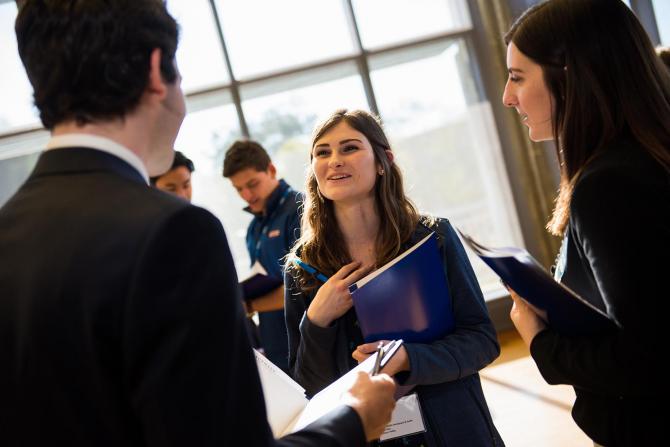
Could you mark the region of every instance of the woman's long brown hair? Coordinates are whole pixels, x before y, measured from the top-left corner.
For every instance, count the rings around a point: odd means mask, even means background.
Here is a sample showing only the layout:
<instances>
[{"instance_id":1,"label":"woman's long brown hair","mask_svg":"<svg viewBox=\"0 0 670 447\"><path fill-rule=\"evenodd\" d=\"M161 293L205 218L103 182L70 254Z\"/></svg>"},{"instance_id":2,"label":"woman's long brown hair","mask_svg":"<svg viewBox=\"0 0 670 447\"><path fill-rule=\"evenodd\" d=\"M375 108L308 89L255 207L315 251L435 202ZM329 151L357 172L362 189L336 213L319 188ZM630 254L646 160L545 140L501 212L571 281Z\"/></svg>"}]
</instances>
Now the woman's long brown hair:
<instances>
[{"instance_id":1,"label":"woman's long brown hair","mask_svg":"<svg viewBox=\"0 0 670 447\"><path fill-rule=\"evenodd\" d=\"M340 109L335 112L316 127L312 137L312 148L319 139L339 123L344 122L367 138L371 144L376 162L384 170L384 175L378 175L374 189L375 193L375 203L379 214L380 226L375 245L376 265L380 266L394 258L400 251L403 243L410 238L419 220L419 216L415 207L405 194L403 186L402 174L397 166L389 160L386 151L392 150L378 118L365 111ZM323 273L330 277L343 266L352 261L337 223L332 201L320 194L314 172L310 169L307 175L305 188L306 194L301 223L301 236L292 249L287 260L286 268L297 280L303 291L312 290L318 286L317 281L309 274L292 264L291 257L297 256Z\"/></svg>"},{"instance_id":2,"label":"woman's long brown hair","mask_svg":"<svg viewBox=\"0 0 670 447\"><path fill-rule=\"evenodd\" d=\"M569 220L572 192L584 168L616 139L627 138L635 140L666 170L670 170L670 74L657 55L647 34L635 16L623 2L610 0L551 0L530 8L519 17L505 36L505 44L513 42L520 51L542 67L545 82L553 98L553 132L561 173L561 183L555 209L547 228L555 235L563 235Z\"/></svg>"}]
</instances>

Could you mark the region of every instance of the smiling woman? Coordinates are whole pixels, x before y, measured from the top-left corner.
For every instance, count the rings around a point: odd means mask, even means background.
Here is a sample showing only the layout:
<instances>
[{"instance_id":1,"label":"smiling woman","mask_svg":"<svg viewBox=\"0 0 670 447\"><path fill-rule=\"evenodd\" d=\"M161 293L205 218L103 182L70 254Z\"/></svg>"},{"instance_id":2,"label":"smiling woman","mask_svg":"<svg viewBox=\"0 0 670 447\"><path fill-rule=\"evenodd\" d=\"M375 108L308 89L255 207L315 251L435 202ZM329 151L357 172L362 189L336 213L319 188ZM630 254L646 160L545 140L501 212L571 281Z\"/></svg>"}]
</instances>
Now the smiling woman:
<instances>
[{"instance_id":1,"label":"smiling woman","mask_svg":"<svg viewBox=\"0 0 670 447\"><path fill-rule=\"evenodd\" d=\"M427 343L404 343L382 372L395 376L401 384L415 386L427 430L423 433L406 433L403 438L384 442L384 446L502 445L502 441L491 419L479 380L478 371L498 356L499 348L477 281L457 236L447 220L421 217L405 194L401 173L394 159L394 154L379 120L368 112L339 110L317 126L312 138L311 167L307 178L301 237L294 246L290 258L297 257L331 278L323 283L293 263L287 264L285 309L289 343L289 368L310 397L375 352L378 343L364 343L348 287L369 271L382 265L432 232L437 234L441 266L444 270L451 290L456 328L453 333ZM458 429L453 428L452 420L459 420ZM437 296L438 301L449 297Z\"/></svg>"},{"instance_id":2,"label":"smiling woman","mask_svg":"<svg viewBox=\"0 0 670 447\"><path fill-rule=\"evenodd\" d=\"M370 143L362 133L357 131L345 122L341 122L316 142L312 154L312 166L320 192L326 197L340 203L351 201L374 200L374 189L377 179L377 175L383 175L384 171L380 164L376 163L374 153ZM387 155L392 161L392 155ZM386 153L392 154L391 150Z\"/></svg>"}]
</instances>

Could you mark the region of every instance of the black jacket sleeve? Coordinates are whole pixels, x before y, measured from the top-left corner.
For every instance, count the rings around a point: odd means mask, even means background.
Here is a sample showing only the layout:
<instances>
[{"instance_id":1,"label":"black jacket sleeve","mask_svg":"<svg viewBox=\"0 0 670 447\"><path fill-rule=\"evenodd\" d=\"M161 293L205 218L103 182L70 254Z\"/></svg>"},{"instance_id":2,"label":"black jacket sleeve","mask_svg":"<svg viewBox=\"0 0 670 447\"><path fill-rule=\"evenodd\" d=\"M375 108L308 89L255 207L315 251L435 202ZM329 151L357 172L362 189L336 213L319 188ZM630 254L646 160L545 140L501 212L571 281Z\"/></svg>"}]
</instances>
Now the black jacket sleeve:
<instances>
[{"instance_id":1,"label":"black jacket sleeve","mask_svg":"<svg viewBox=\"0 0 670 447\"><path fill-rule=\"evenodd\" d=\"M265 446L275 444L267 420L260 381L247 337L234 265L223 230L218 220L209 213L196 207L185 207L158 224L147 238L143 252L136 262L132 291L126 305L124 320L124 391L128 396L147 445L165 446L192 445L206 446L235 445ZM364 435L358 415L350 407L342 407L304 430L279 441L278 445L364 445Z\"/></svg>"},{"instance_id":2,"label":"black jacket sleeve","mask_svg":"<svg viewBox=\"0 0 670 447\"><path fill-rule=\"evenodd\" d=\"M656 384L661 383L660 368L656 367L665 337L661 330L668 313L667 298L667 277L670 265L666 251L670 244L670 198L667 174L664 182L651 172L646 174L632 166L623 165L616 169L601 169L583 178L574 189L571 207L570 236L574 238L582 259L582 267L592 275L609 315L622 325L623 329L593 336L567 337L550 330L543 331L534 338L531 344L531 353L545 379L550 384L568 384L597 393L612 396L642 396L657 393Z\"/></svg>"}]
</instances>

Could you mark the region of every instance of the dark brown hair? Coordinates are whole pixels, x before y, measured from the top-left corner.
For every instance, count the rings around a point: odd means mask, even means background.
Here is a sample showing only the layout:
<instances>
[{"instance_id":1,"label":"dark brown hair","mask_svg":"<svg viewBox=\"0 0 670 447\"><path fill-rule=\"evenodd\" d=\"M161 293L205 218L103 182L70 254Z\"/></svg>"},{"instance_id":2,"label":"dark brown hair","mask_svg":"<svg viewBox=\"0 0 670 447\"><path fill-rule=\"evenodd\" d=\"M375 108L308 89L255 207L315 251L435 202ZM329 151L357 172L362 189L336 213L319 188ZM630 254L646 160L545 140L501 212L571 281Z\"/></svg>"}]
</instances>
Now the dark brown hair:
<instances>
[{"instance_id":1,"label":"dark brown hair","mask_svg":"<svg viewBox=\"0 0 670 447\"><path fill-rule=\"evenodd\" d=\"M526 56L542 67L544 80L552 96L552 126L561 172L561 183L555 209L547 228L554 234L563 235L569 219L569 208L573 188L585 166L616 138L629 137L635 140L666 169L670 169L670 73L655 53L650 39L636 17L621 0L551 0L529 8L514 23L504 38L506 45L512 43Z\"/></svg>"},{"instance_id":2,"label":"dark brown hair","mask_svg":"<svg viewBox=\"0 0 670 447\"><path fill-rule=\"evenodd\" d=\"M402 244L410 238L419 220L418 212L413 204L405 195L401 173L396 164L391 162L386 152L391 147L378 118L365 111L340 109L336 111L316 127L313 133L311 150L316 142L339 123L344 122L367 138L373 149L375 159L385 174L377 176L375 187L375 201L380 217L380 227L376 242L376 265L380 266L391 260L400 252ZM301 236L292 249L287 266L304 290L314 289L317 285L313 278L300 269L294 268L290 262L291 255L298 255L301 259L329 276L337 272L344 265L353 261L344 244L335 242L343 239L335 217L332 201L320 194L314 173L311 169L307 175L305 188L306 194L301 226Z\"/></svg>"},{"instance_id":3,"label":"dark brown hair","mask_svg":"<svg viewBox=\"0 0 670 447\"><path fill-rule=\"evenodd\" d=\"M192 174L195 170L194 163L180 151L174 151L175 155L174 156L173 162L169 170L162 174L158 176L150 177L150 183L153 185L164 175L173 170L179 167L184 167Z\"/></svg>"},{"instance_id":4,"label":"dark brown hair","mask_svg":"<svg viewBox=\"0 0 670 447\"><path fill-rule=\"evenodd\" d=\"M252 168L259 172L266 171L269 167L271 160L265 149L257 142L250 140L237 140L230 146L225 155L223 167L223 176L228 178L245 169Z\"/></svg>"},{"instance_id":5,"label":"dark brown hair","mask_svg":"<svg viewBox=\"0 0 670 447\"><path fill-rule=\"evenodd\" d=\"M166 82L173 83L178 78L174 61L178 38L178 28L174 19L169 15L163 2L158 0L28 0L19 3L19 11L15 24L19 53L34 91L34 100L44 126L49 129L60 123L71 120L83 124L98 120L121 118L137 106L148 82L151 51L158 47L161 51L161 73Z\"/></svg>"}]
</instances>

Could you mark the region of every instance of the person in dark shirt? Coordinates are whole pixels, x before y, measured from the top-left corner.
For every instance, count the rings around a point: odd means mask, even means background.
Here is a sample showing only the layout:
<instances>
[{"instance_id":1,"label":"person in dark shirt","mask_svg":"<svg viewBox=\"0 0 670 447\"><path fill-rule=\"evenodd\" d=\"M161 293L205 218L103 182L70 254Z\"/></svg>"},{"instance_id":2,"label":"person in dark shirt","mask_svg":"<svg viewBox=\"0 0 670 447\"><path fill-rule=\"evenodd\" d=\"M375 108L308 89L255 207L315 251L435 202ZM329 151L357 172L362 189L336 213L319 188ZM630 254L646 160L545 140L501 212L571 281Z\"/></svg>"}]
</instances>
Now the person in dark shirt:
<instances>
[{"instance_id":1,"label":"person in dark shirt","mask_svg":"<svg viewBox=\"0 0 670 447\"><path fill-rule=\"evenodd\" d=\"M516 109L532 141L555 140L562 182L549 230L563 239L554 277L610 316L620 327L580 336L566 336L553 330L525 300L512 292L513 304L511 317L547 383L573 385L577 397L571 413L579 426L596 444L608 446L660 445L665 439L665 423L659 419L665 404L666 370L659 367L668 351L665 326L668 314L667 274L670 266L666 252L670 242L670 76L638 20L623 2L616 0L552 0L529 8L513 25L505 37L509 76L503 96L504 105Z\"/></svg>"},{"instance_id":2,"label":"person in dark shirt","mask_svg":"<svg viewBox=\"0 0 670 447\"><path fill-rule=\"evenodd\" d=\"M268 274L281 280L284 274L283 270L284 258L295 241L300 235L300 216L299 207L302 201L302 195L291 187L282 179L277 179L277 171L267 152L259 143L249 140L239 140L232 144L225 154L223 176L228 178L240 196L249 205L244 209L254 216L247 229L246 242L251 266L258 261ZM260 297L245 301L248 313L258 312L260 344L265 355L276 365L288 373L288 344L284 310L284 286L280 285L274 290Z\"/></svg>"}]
</instances>

